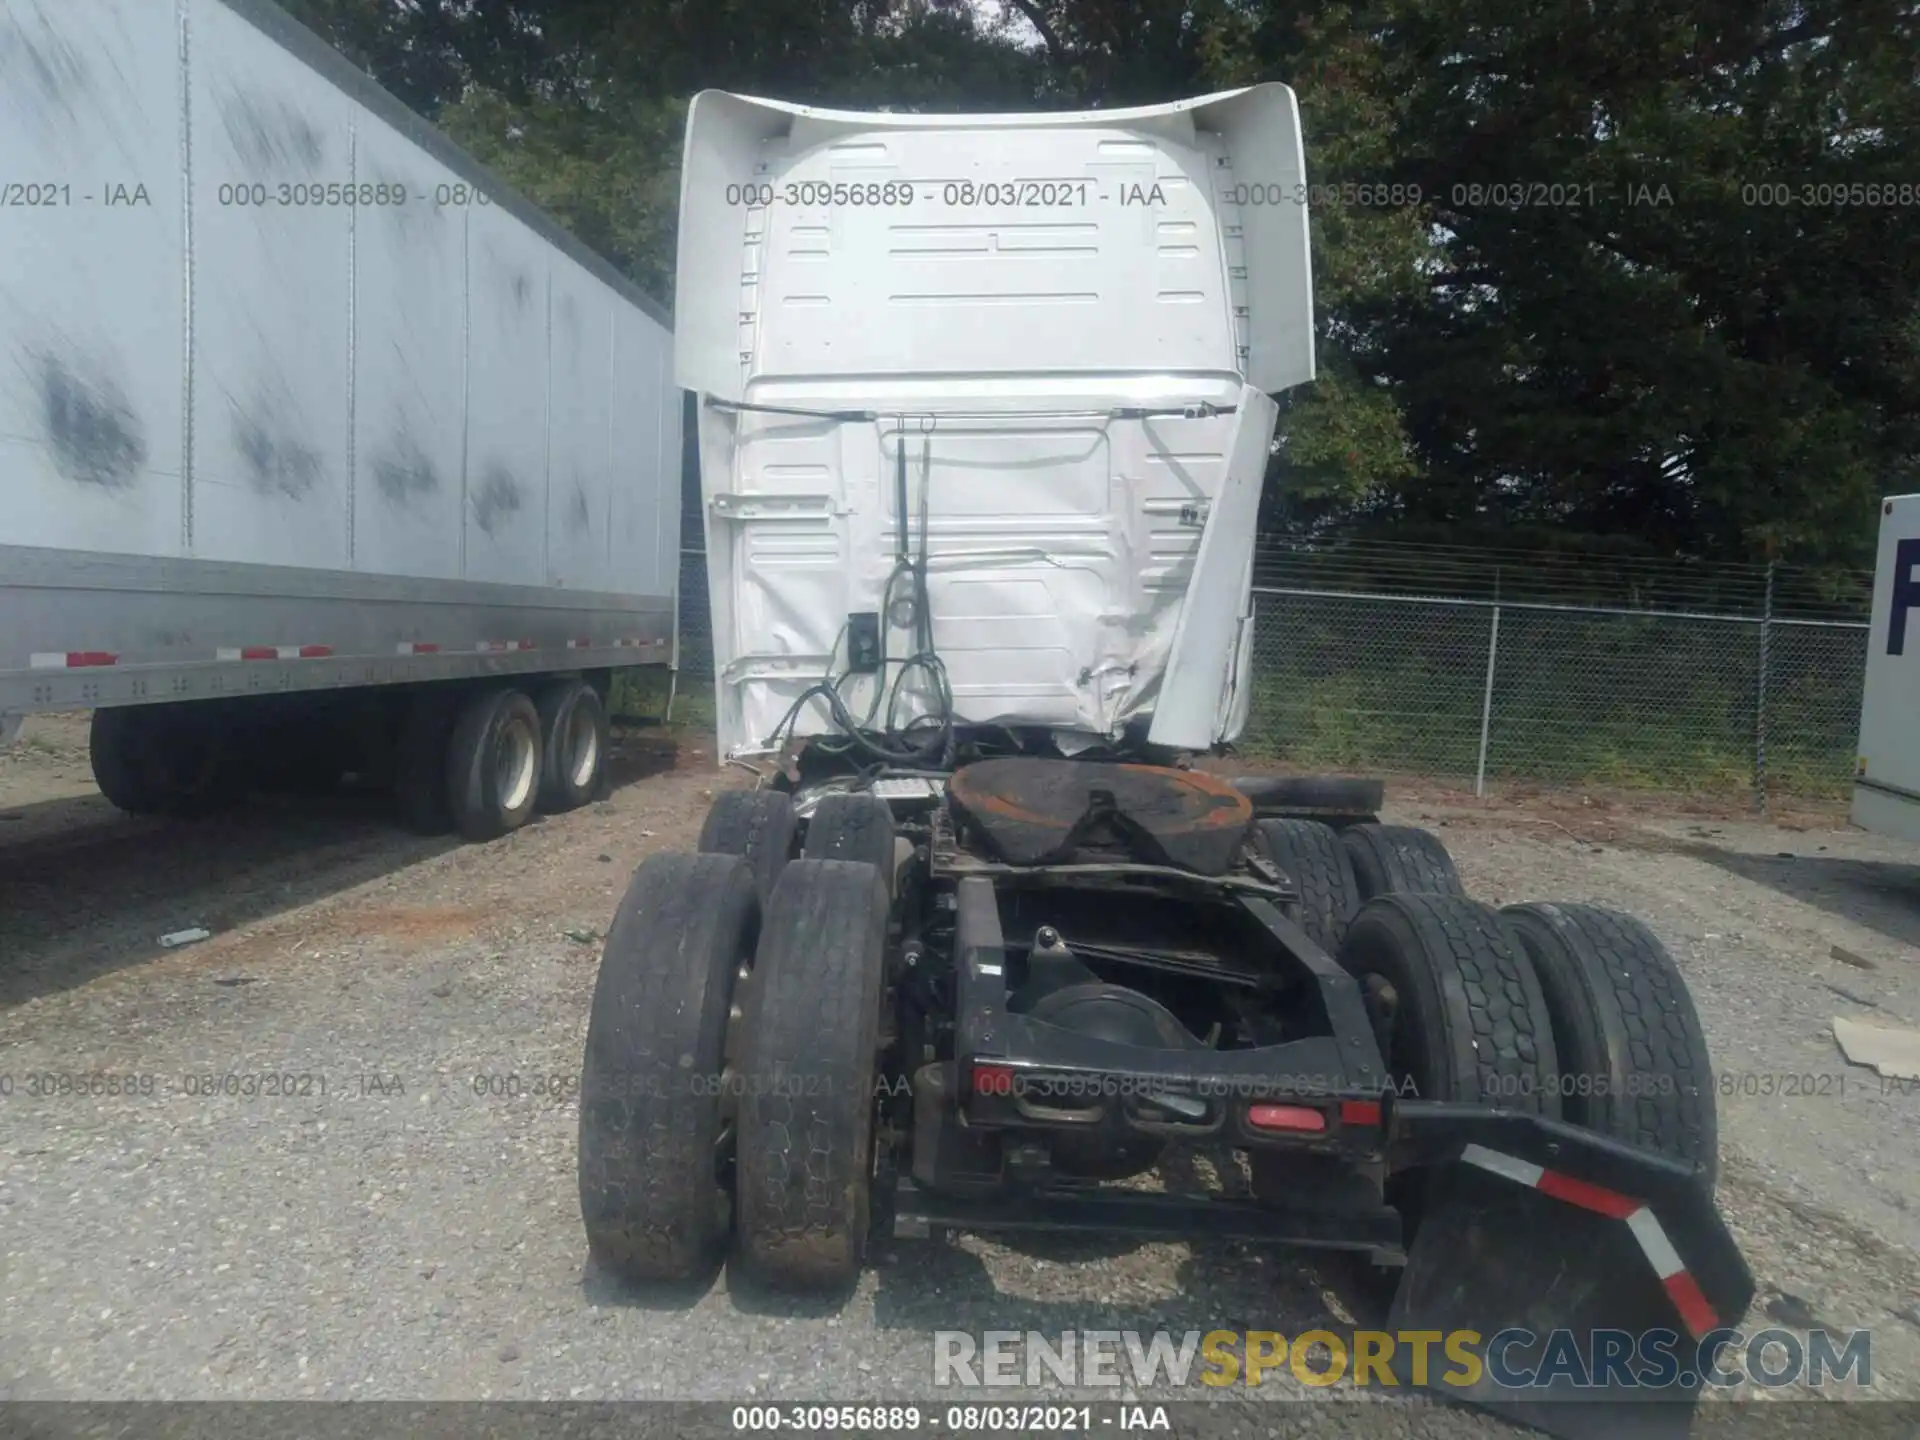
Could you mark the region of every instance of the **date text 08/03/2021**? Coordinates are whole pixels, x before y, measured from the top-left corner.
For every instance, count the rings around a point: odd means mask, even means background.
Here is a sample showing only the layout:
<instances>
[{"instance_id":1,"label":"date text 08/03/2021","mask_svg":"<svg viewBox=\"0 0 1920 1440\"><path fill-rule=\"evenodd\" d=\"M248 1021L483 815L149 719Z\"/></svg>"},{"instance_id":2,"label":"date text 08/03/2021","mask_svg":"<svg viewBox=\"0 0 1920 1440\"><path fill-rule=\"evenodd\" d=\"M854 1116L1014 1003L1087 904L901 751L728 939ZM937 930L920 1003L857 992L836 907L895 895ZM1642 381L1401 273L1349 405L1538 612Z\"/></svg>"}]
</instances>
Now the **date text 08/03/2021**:
<instances>
[{"instance_id":1,"label":"date text 08/03/2021","mask_svg":"<svg viewBox=\"0 0 1920 1440\"><path fill-rule=\"evenodd\" d=\"M940 205L948 208L1045 209L1081 209L1094 206L1159 207L1168 204L1171 183L1154 180L1106 182L1081 177L990 180L749 181L725 186L724 203L745 208L902 209L917 205ZM1403 184L1310 185L1302 182L1232 183L1216 188L1215 200L1244 207L1327 206L1402 207L1421 203L1420 186Z\"/></svg>"},{"instance_id":2,"label":"date text 08/03/2021","mask_svg":"<svg viewBox=\"0 0 1920 1440\"><path fill-rule=\"evenodd\" d=\"M1173 1430L1166 1406L1150 1404L1006 1404L949 1405L863 1404L737 1405L731 1410L731 1428L735 1433L866 1434L893 1432L960 1435L1060 1433L1065 1434Z\"/></svg>"}]
</instances>

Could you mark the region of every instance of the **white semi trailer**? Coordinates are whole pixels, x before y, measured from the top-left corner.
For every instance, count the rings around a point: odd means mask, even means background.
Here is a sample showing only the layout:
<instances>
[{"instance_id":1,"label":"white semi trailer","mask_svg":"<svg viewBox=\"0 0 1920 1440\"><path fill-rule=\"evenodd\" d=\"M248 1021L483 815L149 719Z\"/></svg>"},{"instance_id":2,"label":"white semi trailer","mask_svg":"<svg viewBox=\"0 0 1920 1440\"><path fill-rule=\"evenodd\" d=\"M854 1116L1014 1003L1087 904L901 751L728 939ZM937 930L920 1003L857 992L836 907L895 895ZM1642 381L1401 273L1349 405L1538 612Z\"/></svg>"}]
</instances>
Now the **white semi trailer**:
<instances>
[{"instance_id":1,"label":"white semi trailer","mask_svg":"<svg viewBox=\"0 0 1920 1440\"><path fill-rule=\"evenodd\" d=\"M1920 844L1920 494L1888 498L1883 502L1852 810L1852 822L1868 830Z\"/></svg>"},{"instance_id":2,"label":"white semi trailer","mask_svg":"<svg viewBox=\"0 0 1920 1440\"><path fill-rule=\"evenodd\" d=\"M0 735L34 711L92 709L94 771L109 800L132 812L193 813L220 805L269 772L346 769L391 776L414 823L484 838L586 798L600 782L609 680L616 667L674 664L682 425L669 322L663 309L279 9L257 0L12 0L0 9Z\"/></svg>"}]
</instances>

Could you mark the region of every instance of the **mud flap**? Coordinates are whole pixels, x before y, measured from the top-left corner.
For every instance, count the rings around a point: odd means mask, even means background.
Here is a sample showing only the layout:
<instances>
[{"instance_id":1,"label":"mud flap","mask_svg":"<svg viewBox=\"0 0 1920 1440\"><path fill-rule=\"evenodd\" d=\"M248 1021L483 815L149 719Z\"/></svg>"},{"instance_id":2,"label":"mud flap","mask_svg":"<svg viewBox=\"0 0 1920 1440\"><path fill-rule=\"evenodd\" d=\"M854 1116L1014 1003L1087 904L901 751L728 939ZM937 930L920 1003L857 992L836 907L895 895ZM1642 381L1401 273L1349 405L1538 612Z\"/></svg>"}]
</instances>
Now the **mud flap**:
<instances>
[{"instance_id":1,"label":"mud flap","mask_svg":"<svg viewBox=\"0 0 1920 1440\"><path fill-rule=\"evenodd\" d=\"M1390 1312L1389 1328L1399 1340L1391 1359L1396 1380L1571 1440L1681 1440L1689 1430L1702 1386L1702 1367L1718 1353L1700 1344L1717 1327L1738 1324L1752 1300L1752 1279L1704 1190L1690 1203L1668 1202L1659 1214L1619 1194L1547 1176L1535 1166L1468 1146L1469 1162L1446 1166L1430 1175L1415 1240ZM1422 1376L1404 1335L1436 1331ZM1479 1363L1458 1363L1443 1341L1451 1341Z\"/></svg>"}]
</instances>

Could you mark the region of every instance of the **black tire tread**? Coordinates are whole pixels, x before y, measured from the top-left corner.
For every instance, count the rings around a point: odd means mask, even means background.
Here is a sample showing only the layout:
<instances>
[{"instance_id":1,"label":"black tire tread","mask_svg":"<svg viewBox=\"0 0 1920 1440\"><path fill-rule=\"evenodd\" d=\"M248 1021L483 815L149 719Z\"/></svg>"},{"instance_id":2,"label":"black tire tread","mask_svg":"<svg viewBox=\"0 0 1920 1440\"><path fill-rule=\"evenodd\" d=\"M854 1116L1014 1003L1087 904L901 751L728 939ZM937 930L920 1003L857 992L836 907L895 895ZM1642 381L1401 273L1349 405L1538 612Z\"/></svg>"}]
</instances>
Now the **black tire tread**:
<instances>
[{"instance_id":1,"label":"black tire tread","mask_svg":"<svg viewBox=\"0 0 1920 1440\"><path fill-rule=\"evenodd\" d=\"M599 793L605 773L605 761L610 738L608 717L597 691L583 679L561 680L544 688L536 698L543 747L536 807L543 813L561 815L589 803ZM588 706L597 727L599 766L589 784L577 793L568 770L568 761L557 741L571 726L574 712L581 706Z\"/></svg>"},{"instance_id":2,"label":"black tire tread","mask_svg":"<svg viewBox=\"0 0 1920 1440\"><path fill-rule=\"evenodd\" d=\"M1325 951L1336 954L1353 915L1360 907L1360 897L1351 862L1337 832L1324 823L1300 819L1269 819L1256 822L1255 842L1265 856L1294 882L1301 895L1300 925Z\"/></svg>"},{"instance_id":3,"label":"black tire tread","mask_svg":"<svg viewBox=\"0 0 1920 1440\"><path fill-rule=\"evenodd\" d=\"M89 732L89 765L100 793L117 808L131 815L157 814L163 807L163 798L145 768L140 764L136 752L143 738L139 731L144 718L127 708L96 709L91 718Z\"/></svg>"},{"instance_id":4,"label":"black tire tread","mask_svg":"<svg viewBox=\"0 0 1920 1440\"><path fill-rule=\"evenodd\" d=\"M1492 908L1461 896L1393 894L1371 900L1351 922L1340 959L1354 974L1381 973L1400 991L1400 1021L1423 1026L1426 1053L1438 1068L1423 1082L1419 1098L1474 1103L1557 1116L1557 1061L1551 1025L1539 981L1519 941Z\"/></svg>"},{"instance_id":5,"label":"black tire tread","mask_svg":"<svg viewBox=\"0 0 1920 1440\"><path fill-rule=\"evenodd\" d=\"M447 787L447 749L456 715L452 696L444 691L424 690L410 695L400 722L394 757L394 787L404 824L421 835L443 835L454 827Z\"/></svg>"},{"instance_id":6,"label":"black tire tread","mask_svg":"<svg viewBox=\"0 0 1920 1440\"><path fill-rule=\"evenodd\" d=\"M503 814L495 800L487 740L503 711L524 706L531 715L535 738L535 803L539 777L545 767L545 749L540 745L539 713L525 693L513 688L478 690L469 695L448 740L446 762L448 799L454 828L468 841L483 842L497 839L524 823L535 807L530 803L527 815L516 820Z\"/></svg>"},{"instance_id":7,"label":"black tire tread","mask_svg":"<svg viewBox=\"0 0 1920 1440\"><path fill-rule=\"evenodd\" d=\"M789 796L784 791L766 790L725 791L716 797L705 818L697 846L701 853L729 854L744 857L753 869L760 901L765 905L792 852L796 822Z\"/></svg>"},{"instance_id":8,"label":"black tire tread","mask_svg":"<svg viewBox=\"0 0 1920 1440\"><path fill-rule=\"evenodd\" d=\"M1538 974L1555 1030L1563 1071L1563 1108L1569 1120L1623 1141L1702 1167L1709 1186L1717 1175L1717 1125L1713 1073L1702 1027L1684 980L1670 954L1645 924L1623 913L1584 904L1533 903L1506 907L1501 913L1520 938ZM1587 1085L1604 1093L1581 1094L1583 1073L1595 1077Z\"/></svg>"},{"instance_id":9,"label":"black tire tread","mask_svg":"<svg viewBox=\"0 0 1920 1440\"><path fill-rule=\"evenodd\" d=\"M857 861L874 865L890 894L894 884L895 830L891 809L882 798L867 792L832 793L822 798L808 821L802 856L809 859Z\"/></svg>"},{"instance_id":10,"label":"black tire tread","mask_svg":"<svg viewBox=\"0 0 1920 1440\"><path fill-rule=\"evenodd\" d=\"M869 1216L874 1087L887 913L885 890L872 866L857 862L799 859L787 865L765 910L761 940L743 1023L744 1084L740 1107L738 1158L738 1254L746 1275L772 1288L820 1293L839 1292L854 1283L863 1261Z\"/></svg>"},{"instance_id":11,"label":"black tire tread","mask_svg":"<svg viewBox=\"0 0 1920 1440\"><path fill-rule=\"evenodd\" d=\"M1313 814L1347 816L1376 815L1384 800L1384 781L1340 776L1246 776L1233 779L1232 784L1250 799L1259 814L1280 816Z\"/></svg>"},{"instance_id":12,"label":"black tire tread","mask_svg":"<svg viewBox=\"0 0 1920 1440\"><path fill-rule=\"evenodd\" d=\"M1371 823L1349 826L1338 832L1351 860L1362 900L1371 900L1383 894L1434 894L1464 897L1466 893L1452 858L1438 837L1419 827Z\"/></svg>"},{"instance_id":13,"label":"black tire tread","mask_svg":"<svg viewBox=\"0 0 1920 1440\"><path fill-rule=\"evenodd\" d=\"M716 1181L714 1152L721 1126L719 1087L697 1085L697 1078L721 1073L726 1023L737 959L752 942L759 911L749 867L736 856L660 854L648 857L636 871L609 930L592 1001L582 1073L578 1152L579 1201L591 1251L599 1263L630 1281L675 1283L695 1279L716 1265L727 1237Z\"/></svg>"}]
</instances>

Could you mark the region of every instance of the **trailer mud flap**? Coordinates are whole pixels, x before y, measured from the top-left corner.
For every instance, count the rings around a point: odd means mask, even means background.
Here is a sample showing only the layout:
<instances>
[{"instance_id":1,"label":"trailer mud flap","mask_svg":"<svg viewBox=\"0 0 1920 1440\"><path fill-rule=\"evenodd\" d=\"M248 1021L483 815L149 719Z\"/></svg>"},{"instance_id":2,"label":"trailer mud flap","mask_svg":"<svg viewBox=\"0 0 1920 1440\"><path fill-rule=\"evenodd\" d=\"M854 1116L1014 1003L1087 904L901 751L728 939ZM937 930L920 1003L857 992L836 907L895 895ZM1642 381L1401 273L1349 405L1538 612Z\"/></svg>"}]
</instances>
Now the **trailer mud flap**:
<instances>
[{"instance_id":1,"label":"trailer mud flap","mask_svg":"<svg viewBox=\"0 0 1920 1440\"><path fill-rule=\"evenodd\" d=\"M1571 1440L1678 1440L1688 1434L1703 1384L1703 1368L1718 1354L1718 1343L1701 1344L1721 1327L1738 1324L1753 1297L1752 1279L1706 1193L1663 1203L1660 1212L1624 1196L1470 1144L1462 1161L1432 1173L1408 1263L1390 1310L1389 1329L1397 1336L1436 1331L1427 1365L1416 1365L1416 1347L1398 1345L1391 1360L1396 1380ZM1455 1363L1456 1354L1470 1354L1476 1363Z\"/></svg>"}]
</instances>

